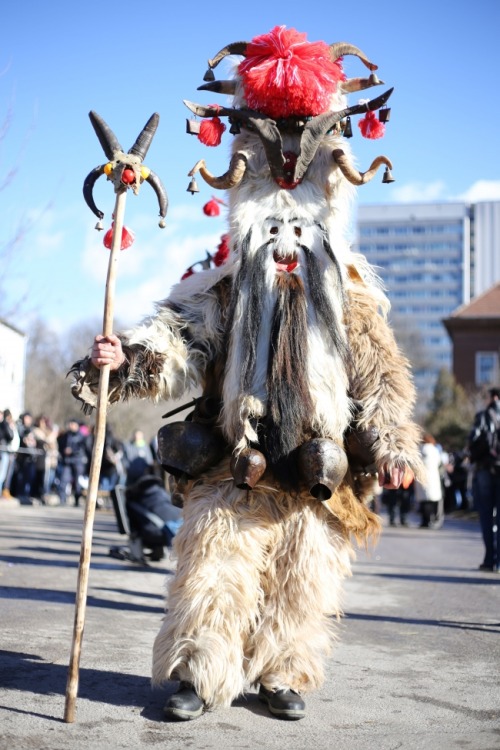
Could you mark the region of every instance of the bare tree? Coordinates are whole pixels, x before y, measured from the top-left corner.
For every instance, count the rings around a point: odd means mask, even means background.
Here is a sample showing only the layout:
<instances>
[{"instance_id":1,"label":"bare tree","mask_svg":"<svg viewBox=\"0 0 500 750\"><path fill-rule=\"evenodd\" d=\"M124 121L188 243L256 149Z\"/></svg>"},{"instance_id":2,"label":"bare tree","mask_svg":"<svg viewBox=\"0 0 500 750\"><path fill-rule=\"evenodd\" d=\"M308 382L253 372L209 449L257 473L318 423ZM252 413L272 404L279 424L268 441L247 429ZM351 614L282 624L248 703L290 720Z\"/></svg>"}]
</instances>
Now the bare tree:
<instances>
[{"instance_id":1,"label":"bare tree","mask_svg":"<svg viewBox=\"0 0 500 750\"><path fill-rule=\"evenodd\" d=\"M430 404L430 408L425 420L425 428L448 450L460 450L464 448L470 431L474 414L474 404L463 388L457 383L452 373L443 368L440 372L434 390L433 397Z\"/></svg>"},{"instance_id":2,"label":"bare tree","mask_svg":"<svg viewBox=\"0 0 500 750\"><path fill-rule=\"evenodd\" d=\"M395 315L391 315L391 323L394 333L398 345L410 362L413 370L426 369L430 364L430 357L423 340L422 335L416 326L411 324L408 319Z\"/></svg>"}]
</instances>

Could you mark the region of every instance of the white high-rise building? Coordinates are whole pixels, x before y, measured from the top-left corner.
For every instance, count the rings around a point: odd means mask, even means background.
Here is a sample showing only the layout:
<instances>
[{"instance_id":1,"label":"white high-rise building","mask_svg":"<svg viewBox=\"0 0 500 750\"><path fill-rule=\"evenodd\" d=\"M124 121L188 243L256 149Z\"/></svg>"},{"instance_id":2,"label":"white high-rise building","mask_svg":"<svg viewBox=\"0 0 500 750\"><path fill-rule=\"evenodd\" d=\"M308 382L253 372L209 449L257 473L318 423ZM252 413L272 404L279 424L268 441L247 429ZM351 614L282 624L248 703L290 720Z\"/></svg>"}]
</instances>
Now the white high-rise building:
<instances>
[{"instance_id":1,"label":"white high-rise building","mask_svg":"<svg viewBox=\"0 0 500 750\"><path fill-rule=\"evenodd\" d=\"M460 202L421 204L397 204L363 205L358 207L356 248L375 266L386 287L391 304L391 318L398 330L420 342L419 353L414 364L414 375L419 394L420 409L424 411L427 403L432 394L439 370L444 367L451 370L451 342L442 321L458 307L489 288L500 279L500 201L471 204Z\"/></svg>"}]
</instances>

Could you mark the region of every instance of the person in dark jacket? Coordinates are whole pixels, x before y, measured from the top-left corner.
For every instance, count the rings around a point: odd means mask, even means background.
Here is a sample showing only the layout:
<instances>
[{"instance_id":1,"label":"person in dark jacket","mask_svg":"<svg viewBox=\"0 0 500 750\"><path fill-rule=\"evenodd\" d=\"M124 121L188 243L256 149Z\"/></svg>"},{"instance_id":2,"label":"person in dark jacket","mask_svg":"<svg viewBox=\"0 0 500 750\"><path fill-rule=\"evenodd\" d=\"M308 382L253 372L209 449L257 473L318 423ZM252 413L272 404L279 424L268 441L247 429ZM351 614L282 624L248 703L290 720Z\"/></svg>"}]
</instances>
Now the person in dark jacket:
<instances>
[{"instance_id":1,"label":"person in dark jacket","mask_svg":"<svg viewBox=\"0 0 500 750\"><path fill-rule=\"evenodd\" d=\"M35 493L37 451L36 439L33 431L34 425L31 413L27 412L20 415L18 425L18 431L20 440L20 444L15 463L15 475L13 482L15 493L21 503L26 504L32 504Z\"/></svg>"},{"instance_id":2,"label":"person in dark jacket","mask_svg":"<svg viewBox=\"0 0 500 750\"><path fill-rule=\"evenodd\" d=\"M7 409L0 413L0 493L2 492L3 486L7 475L10 459L10 447L14 438L13 421L10 411Z\"/></svg>"},{"instance_id":3,"label":"person in dark jacket","mask_svg":"<svg viewBox=\"0 0 500 750\"><path fill-rule=\"evenodd\" d=\"M182 511L171 503L170 495L165 488L163 479L153 473L153 468L145 459L138 457L131 462L128 468L126 494L126 504L131 530L139 535L142 541L143 546L152 550L151 560L160 560L163 556L163 548L171 546L173 538L182 522ZM147 515L142 511L146 511L152 515Z\"/></svg>"},{"instance_id":4,"label":"person in dark jacket","mask_svg":"<svg viewBox=\"0 0 500 750\"><path fill-rule=\"evenodd\" d=\"M87 460L86 439L80 430L80 425L76 419L69 419L67 425L67 429L58 437L58 443L60 458L58 470L59 478L58 492L61 504L66 504L68 497L68 491L74 495L75 506L78 506L82 495L82 478L86 476L87 466Z\"/></svg>"},{"instance_id":5,"label":"person in dark jacket","mask_svg":"<svg viewBox=\"0 0 500 750\"><path fill-rule=\"evenodd\" d=\"M491 388L489 392L489 401L485 410L478 412L475 417L474 424L469 439L469 454L474 465L473 496L475 505L479 516L485 550L483 562L479 566L480 570L490 572L498 572L500 563L500 526L499 522L500 514L500 388ZM481 454L477 449L477 444L483 434L486 446Z\"/></svg>"}]
</instances>

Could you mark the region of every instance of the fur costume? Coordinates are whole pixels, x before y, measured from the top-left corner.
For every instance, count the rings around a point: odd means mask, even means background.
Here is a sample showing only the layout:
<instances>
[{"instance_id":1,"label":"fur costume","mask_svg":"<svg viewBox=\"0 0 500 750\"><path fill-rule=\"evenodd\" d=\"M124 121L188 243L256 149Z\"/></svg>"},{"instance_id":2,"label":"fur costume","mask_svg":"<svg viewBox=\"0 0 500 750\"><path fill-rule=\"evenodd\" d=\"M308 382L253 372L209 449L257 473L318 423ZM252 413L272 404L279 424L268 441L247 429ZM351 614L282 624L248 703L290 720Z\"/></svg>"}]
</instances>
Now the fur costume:
<instances>
[{"instance_id":1,"label":"fur costume","mask_svg":"<svg viewBox=\"0 0 500 750\"><path fill-rule=\"evenodd\" d=\"M307 42L302 34L279 27L249 43L230 45L209 62L209 74L227 53L245 56L231 81L219 81L200 88L234 95L233 108L187 104L213 128L204 141L211 146L221 117L228 116L235 134L230 168L221 178L212 176L202 161L193 168L214 188L229 189L229 257L224 264L186 276L141 324L120 336L126 361L110 377L110 402L132 398L175 399L201 386L206 402L216 406L205 422L195 410L190 425L203 424L218 444L217 456L197 470L178 471L184 502L184 522L174 541L178 567L169 589L166 616L153 648L153 680L157 685L169 679L189 680L207 707L226 706L253 683L272 689L289 687L303 694L322 685L324 659L333 642L335 619L342 615L341 581L350 574L354 538L363 543L379 531L379 521L366 505L379 472L389 484L396 468L411 475L420 471L419 432L411 418L415 395L407 360L401 355L385 319L389 305L374 273L363 257L352 252L346 238L354 186L367 181L388 158L378 157L366 173L356 172L344 133L350 114L371 111L369 103L348 109L345 94L376 85L375 67L356 47ZM88 358L75 364L74 395L92 407L99 374ZM326 463L333 462L335 477L325 490L323 480L311 479L303 446L326 447ZM372 72L370 78L346 79L341 66L343 54L355 54ZM263 459L254 485L234 479L240 461L248 466L256 456ZM169 452L179 448L168 429L161 449L163 465L172 470Z\"/></svg>"}]
</instances>

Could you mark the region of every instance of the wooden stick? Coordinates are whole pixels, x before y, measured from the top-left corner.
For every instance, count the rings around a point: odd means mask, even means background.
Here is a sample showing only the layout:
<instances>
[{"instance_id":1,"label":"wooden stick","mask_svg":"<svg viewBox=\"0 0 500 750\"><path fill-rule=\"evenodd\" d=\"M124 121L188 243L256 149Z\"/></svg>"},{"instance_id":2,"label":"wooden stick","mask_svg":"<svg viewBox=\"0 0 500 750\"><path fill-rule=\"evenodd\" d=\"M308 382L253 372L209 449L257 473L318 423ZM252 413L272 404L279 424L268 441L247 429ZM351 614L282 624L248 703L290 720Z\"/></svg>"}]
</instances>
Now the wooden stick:
<instances>
[{"instance_id":1,"label":"wooden stick","mask_svg":"<svg viewBox=\"0 0 500 750\"><path fill-rule=\"evenodd\" d=\"M64 721L68 723L74 723L79 677L79 667L84 627L94 519L99 485L99 481L106 434L106 424L110 370L109 364L100 369L93 450L91 461L82 535L75 608L74 626L66 694ZM114 300L118 258L120 253L126 199L126 187L117 194L115 205L113 234L106 285L103 321L103 336L109 336L113 331Z\"/></svg>"}]
</instances>

